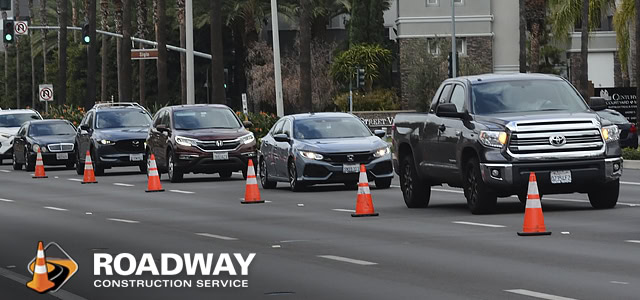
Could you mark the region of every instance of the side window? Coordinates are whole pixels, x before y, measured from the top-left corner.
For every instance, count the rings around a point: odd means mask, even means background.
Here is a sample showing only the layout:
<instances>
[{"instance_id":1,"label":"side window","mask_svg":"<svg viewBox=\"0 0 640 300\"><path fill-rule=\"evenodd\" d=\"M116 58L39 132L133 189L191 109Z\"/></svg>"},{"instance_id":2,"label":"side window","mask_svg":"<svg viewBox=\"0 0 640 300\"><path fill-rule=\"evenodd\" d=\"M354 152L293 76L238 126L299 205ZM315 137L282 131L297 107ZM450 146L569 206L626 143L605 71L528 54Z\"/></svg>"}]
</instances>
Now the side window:
<instances>
[{"instance_id":1,"label":"side window","mask_svg":"<svg viewBox=\"0 0 640 300\"><path fill-rule=\"evenodd\" d=\"M292 121L288 120L285 123L284 127L283 125L283 133L287 135L288 137L292 137L291 122Z\"/></svg>"},{"instance_id":2,"label":"side window","mask_svg":"<svg viewBox=\"0 0 640 300\"><path fill-rule=\"evenodd\" d=\"M89 115L87 122L87 124L85 125L87 125L91 128L93 128L94 113L92 111Z\"/></svg>"},{"instance_id":3,"label":"side window","mask_svg":"<svg viewBox=\"0 0 640 300\"><path fill-rule=\"evenodd\" d=\"M435 112L436 110L437 105L441 103L446 103L448 99L451 89L452 85L451 84L447 84L437 92L441 92L440 93L436 93L436 95L433 100L437 99L438 100L433 102L431 108L432 112Z\"/></svg>"},{"instance_id":4,"label":"side window","mask_svg":"<svg viewBox=\"0 0 640 300\"><path fill-rule=\"evenodd\" d=\"M171 128L171 121L170 123L171 117L171 113L170 115L169 110L166 110L163 117L162 122L162 123L166 125L167 128Z\"/></svg>"},{"instance_id":5,"label":"side window","mask_svg":"<svg viewBox=\"0 0 640 300\"><path fill-rule=\"evenodd\" d=\"M282 133L282 129L285 122L286 121L282 120L275 125L273 130L271 134L273 135L277 134Z\"/></svg>"},{"instance_id":6,"label":"side window","mask_svg":"<svg viewBox=\"0 0 640 300\"><path fill-rule=\"evenodd\" d=\"M435 109L438 103L439 98L443 88L442 84L435 93L431 101L430 108L430 112L433 113L435 112Z\"/></svg>"},{"instance_id":7,"label":"side window","mask_svg":"<svg viewBox=\"0 0 640 300\"><path fill-rule=\"evenodd\" d=\"M464 111L464 107L465 97L464 87L460 85L455 85L455 87L452 94L449 102L455 104L458 112L462 112Z\"/></svg>"},{"instance_id":8,"label":"side window","mask_svg":"<svg viewBox=\"0 0 640 300\"><path fill-rule=\"evenodd\" d=\"M24 136L26 135L27 127L28 126L23 125L20 129L17 134L19 136Z\"/></svg>"},{"instance_id":9,"label":"side window","mask_svg":"<svg viewBox=\"0 0 640 300\"><path fill-rule=\"evenodd\" d=\"M164 111L160 110L162 111L157 112L154 118L153 125L154 128L158 126L157 125L161 124L163 113L164 115Z\"/></svg>"}]
</instances>

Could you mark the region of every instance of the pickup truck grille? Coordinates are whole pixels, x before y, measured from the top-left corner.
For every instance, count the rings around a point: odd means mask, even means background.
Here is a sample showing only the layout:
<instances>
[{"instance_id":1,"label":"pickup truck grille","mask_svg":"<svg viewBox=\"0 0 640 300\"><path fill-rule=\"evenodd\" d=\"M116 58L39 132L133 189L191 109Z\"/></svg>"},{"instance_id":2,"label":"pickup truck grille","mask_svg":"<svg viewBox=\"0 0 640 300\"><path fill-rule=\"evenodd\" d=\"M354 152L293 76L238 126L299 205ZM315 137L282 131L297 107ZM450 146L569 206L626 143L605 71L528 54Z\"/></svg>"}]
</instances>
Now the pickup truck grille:
<instances>
[{"instance_id":1,"label":"pickup truck grille","mask_svg":"<svg viewBox=\"0 0 640 300\"><path fill-rule=\"evenodd\" d=\"M600 150L604 144L599 127L592 120L570 120L566 121L546 121L517 123L511 136L508 148L512 154L538 154L562 152L585 151L589 151Z\"/></svg>"}]
</instances>

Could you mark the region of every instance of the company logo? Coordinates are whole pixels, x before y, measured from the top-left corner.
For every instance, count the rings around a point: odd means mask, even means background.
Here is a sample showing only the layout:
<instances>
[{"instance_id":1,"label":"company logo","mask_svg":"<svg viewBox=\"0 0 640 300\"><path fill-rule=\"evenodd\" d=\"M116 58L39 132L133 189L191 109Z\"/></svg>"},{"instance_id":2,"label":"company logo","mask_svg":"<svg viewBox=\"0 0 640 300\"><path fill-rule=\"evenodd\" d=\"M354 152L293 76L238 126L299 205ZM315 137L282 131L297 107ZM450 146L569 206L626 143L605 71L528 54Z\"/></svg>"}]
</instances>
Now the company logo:
<instances>
[{"instance_id":1,"label":"company logo","mask_svg":"<svg viewBox=\"0 0 640 300\"><path fill-rule=\"evenodd\" d=\"M60 289L78 270L78 265L56 242L50 242L44 248L42 240L38 244L36 257L31 260L27 266L28 271L33 275L32 281L27 282L26 286L35 291L42 294L49 292L54 293ZM47 258L45 252L49 254Z\"/></svg>"},{"instance_id":2,"label":"company logo","mask_svg":"<svg viewBox=\"0 0 640 300\"><path fill-rule=\"evenodd\" d=\"M140 141L134 140L133 142L132 140L132 145L136 147L138 147L140 143Z\"/></svg>"},{"instance_id":3,"label":"company logo","mask_svg":"<svg viewBox=\"0 0 640 300\"><path fill-rule=\"evenodd\" d=\"M558 147L562 146L566 144L566 137L562 135L554 135L556 136L551 136L549 139L550 144L554 146Z\"/></svg>"},{"instance_id":4,"label":"company logo","mask_svg":"<svg viewBox=\"0 0 640 300\"><path fill-rule=\"evenodd\" d=\"M222 147L224 143L222 140L217 140L219 141L215 141L216 146L218 147Z\"/></svg>"},{"instance_id":5,"label":"company logo","mask_svg":"<svg viewBox=\"0 0 640 300\"><path fill-rule=\"evenodd\" d=\"M353 162L355 158L354 155L350 155L352 154L348 155L347 154L347 159L349 162Z\"/></svg>"}]
</instances>

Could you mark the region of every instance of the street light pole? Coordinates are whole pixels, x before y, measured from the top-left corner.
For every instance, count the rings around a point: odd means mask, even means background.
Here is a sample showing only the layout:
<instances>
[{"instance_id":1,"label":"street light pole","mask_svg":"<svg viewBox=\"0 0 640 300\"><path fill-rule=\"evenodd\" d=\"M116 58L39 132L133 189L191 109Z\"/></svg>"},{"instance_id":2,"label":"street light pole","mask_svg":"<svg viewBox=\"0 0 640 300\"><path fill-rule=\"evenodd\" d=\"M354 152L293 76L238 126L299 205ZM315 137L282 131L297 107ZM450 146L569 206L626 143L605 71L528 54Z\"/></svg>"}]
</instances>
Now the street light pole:
<instances>
[{"instance_id":1,"label":"street light pole","mask_svg":"<svg viewBox=\"0 0 640 300\"><path fill-rule=\"evenodd\" d=\"M452 13L451 17L452 21L452 48L451 52L452 58L452 76L453 78L457 77L457 47L456 43L455 14L455 0L451 0Z\"/></svg>"},{"instance_id":2,"label":"street light pole","mask_svg":"<svg viewBox=\"0 0 640 300\"><path fill-rule=\"evenodd\" d=\"M193 29L192 0L185 0L185 20L186 42L186 66L187 76L186 80L187 90L187 104L195 104L195 94L194 71L194 56L193 33Z\"/></svg>"},{"instance_id":3,"label":"street light pole","mask_svg":"<svg viewBox=\"0 0 640 300\"><path fill-rule=\"evenodd\" d=\"M281 73L280 56L279 33L278 15L277 6L277 0L271 0L272 29L273 38L274 66L274 70L276 97L276 104L277 116L280 117L284 116L282 85Z\"/></svg>"}]
</instances>

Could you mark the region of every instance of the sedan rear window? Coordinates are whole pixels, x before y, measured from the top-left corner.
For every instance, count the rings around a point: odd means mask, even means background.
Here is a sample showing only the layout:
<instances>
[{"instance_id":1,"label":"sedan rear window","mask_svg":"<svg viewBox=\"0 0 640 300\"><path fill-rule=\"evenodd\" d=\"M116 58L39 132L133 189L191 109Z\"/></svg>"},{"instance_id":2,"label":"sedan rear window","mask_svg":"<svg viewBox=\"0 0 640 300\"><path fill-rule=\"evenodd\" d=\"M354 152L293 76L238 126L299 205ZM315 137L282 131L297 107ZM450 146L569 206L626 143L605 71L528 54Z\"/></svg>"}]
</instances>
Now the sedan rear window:
<instances>
[{"instance_id":1,"label":"sedan rear window","mask_svg":"<svg viewBox=\"0 0 640 300\"><path fill-rule=\"evenodd\" d=\"M51 122L53 123L33 124L29 127L29 136L36 137L40 136L59 135L72 135L76 133L74 128L69 124L65 122Z\"/></svg>"},{"instance_id":2,"label":"sedan rear window","mask_svg":"<svg viewBox=\"0 0 640 300\"><path fill-rule=\"evenodd\" d=\"M20 127L25 122L33 120L38 120L42 119L36 114L32 113L20 113L18 114L6 114L0 115L0 127Z\"/></svg>"},{"instance_id":3,"label":"sedan rear window","mask_svg":"<svg viewBox=\"0 0 640 300\"><path fill-rule=\"evenodd\" d=\"M228 109L224 108L206 107L201 108L187 109L174 111L173 114L174 127L178 130L218 129L237 129L241 127L241 125L234 113Z\"/></svg>"},{"instance_id":4,"label":"sedan rear window","mask_svg":"<svg viewBox=\"0 0 640 300\"><path fill-rule=\"evenodd\" d=\"M294 123L294 135L296 139L328 139L345 138L366 137L371 136L370 130L358 119L350 117L341 117L339 118L316 118L296 120Z\"/></svg>"}]
</instances>

